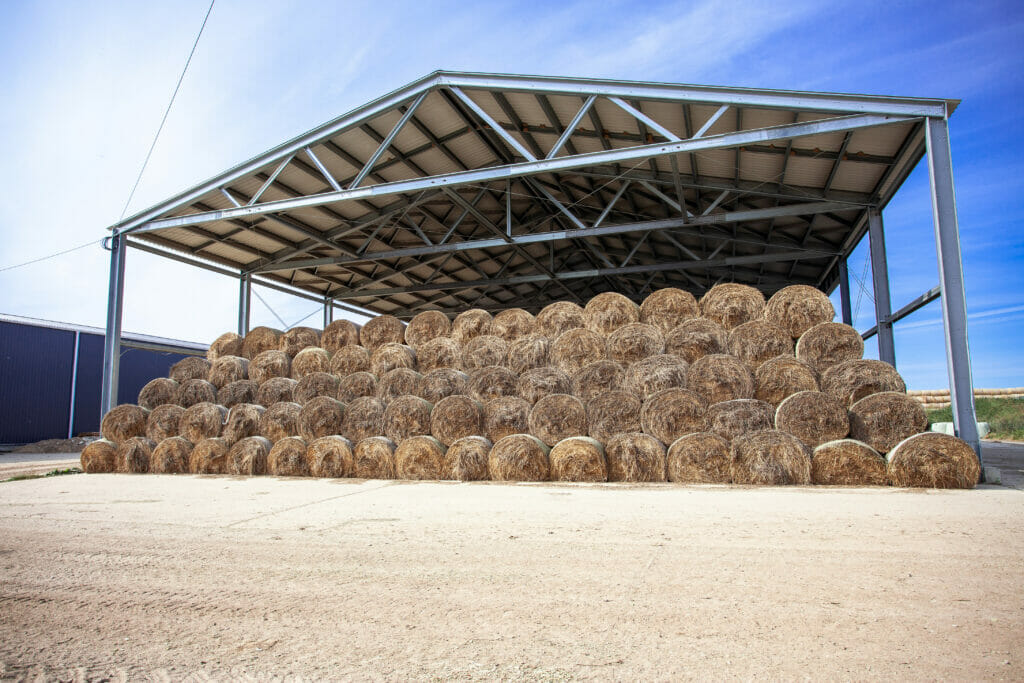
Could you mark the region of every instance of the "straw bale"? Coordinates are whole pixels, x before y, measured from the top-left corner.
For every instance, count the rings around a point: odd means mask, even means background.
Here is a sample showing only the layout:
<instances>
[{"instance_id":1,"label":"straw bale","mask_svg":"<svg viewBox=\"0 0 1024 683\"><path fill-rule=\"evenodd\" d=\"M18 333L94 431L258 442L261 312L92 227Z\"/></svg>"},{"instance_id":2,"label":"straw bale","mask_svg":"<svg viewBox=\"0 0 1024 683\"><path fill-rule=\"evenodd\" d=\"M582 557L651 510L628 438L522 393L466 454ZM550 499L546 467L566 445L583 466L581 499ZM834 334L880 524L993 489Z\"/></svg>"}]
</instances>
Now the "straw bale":
<instances>
[{"instance_id":1,"label":"straw bale","mask_svg":"<svg viewBox=\"0 0 1024 683\"><path fill-rule=\"evenodd\" d=\"M754 380L753 375L746 365L731 355L721 354L713 354L702 357L690 365L687 375L687 387L702 397L710 404L738 398L752 398L754 394Z\"/></svg>"},{"instance_id":2,"label":"straw bale","mask_svg":"<svg viewBox=\"0 0 1024 683\"><path fill-rule=\"evenodd\" d=\"M259 422L266 409L263 405L248 403L238 403L229 409L224 425L221 431L221 436L229 447L238 441L259 434Z\"/></svg>"},{"instance_id":3,"label":"straw bale","mask_svg":"<svg viewBox=\"0 0 1024 683\"><path fill-rule=\"evenodd\" d=\"M338 435L342 433L345 405L331 396L322 395L311 399L303 405L300 411L297 425L298 435L310 443L324 436Z\"/></svg>"},{"instance_id":4,"label":"straw bale","mask_svg":"<svg viewBox=\"0 0 1024 683\"><path fill-rule=\"evenodd\" d=\"M704 318L692 318L685 321L667 333L665 337L665 353L678 355L690 364L704 356L725 353L727 347L728 331L717 322Z\"/></svg>"},{"instance_id":5,"label":"straw bale","mask_svg":"<svg viewBox=\"0 0 1024 683\"><path fill-rule=\"evenodd\" d=\"M979 482L980 466L976 454L967 443L953 436L935 432L927 432L909 437L895 446L887 455L887 476L893 486L935 488L972 488Z\"/></svg>"},{"instance_id":6,"label":"straw bale","mask_svg":"<svg viewBox=\"0 0 1024 683\"><path fill-rule=\"evenodd\" d=\"M272 378L279 377L290 378L291 370L291 358L284 352L276 349L272 349L261 353L251 359L248 370L250 379L259 382L261 385Z\"/></svg>"},{"instance_id":7,"label":"straw bale","mask_svg":"<svg viewBox=\"0 0 1024 683\"><path fill-rule=\"evenodd\" d=\"M382 435L384 431L385 404L379 399L372 396L363 396L348 402L343 417L342 434L353 442L358 444L362 440L370 437Z\"/></svg>"},{"instance_id":8,"label":"straw bale","mask_svg":"<svg viewBox=\"0 0 1024 683\"><path fill-rule=\"evenodd\" d=\"M862 359L864 349L863 339L856 329L846 324L835 322L825 322L814 326L805 332L797 341L795 352L797 358L808 363L820 373L830 367L849 361Z\"/></svg>"},{"instance_id":9,"label":"straw bale","mask_svg":"<svg viewBox=\"0 0 1024 683\"><path fill-rule=\"evenodd\" d=\"M885 486L887 482L886 463L884 457L866 443L853 439L841 439L821 444L813 450L811 466L811 479L813 484L828 485L877 486Z\"/></svg>"},{"instance_id":10,"label":"straw bale","mask_svg":"<svg viewBox=\"0 0 1024 683\"><path fill-rule=\"evenodd\" d=\"M894 367L884 362L870 359L847 361L831 367L823 371L820 377L821 390L835 397L845 405L850 406L865 397L876 393L892 391L902 393L906 392L905 383Z\"/></svg>"},{"instance_id":11,"label":"straw bale","mask_svg":"<svg viewBox=\"0 0 1024 683\"><path fill-rule=\"evenodd\" d=\"M294 399L294 390L298 383L297 381L287 377L273 377L259 385L259 388L254 402L265 407L280 402L292 402Z\"/></svg>"},{"instance_id":12,"label":"straw bale","mask_svg":"<svg viewBox=\"0 0 1024 683\"><path fill-rule=\"evenodd\" d=\"M519 375L528 370L549 365L549 350L552 342L549 338L541 336L532 336L518 339L510 344L505 360L503 364L515 375Z\"/></svg>"},{"instance_id":13,"label":"straw bale","mask_svg":"<svg viewBox=\"0 0 1024 683\"><path fill-rule=\"evenodd\" d=\"M215 386L207 381L202 379L192 379L181 383L175 399L175 403L185 408L204 402L216 403L217 397L217 390Z\"/></svg>"},{"instance_id":14,"label":"straw bale","mask_svg":"<svg viewBox=\"0 0 1024 683\"><path fill-rule=\"evenodd\" d=\"M284 438L297 435L298 421L302 406L294 402L280 402L267 407L259 419L258 428L259 435L274 443Z\"/></svg>"},{"instance_id":15,"label":"straw bale","mask_svg":"<svg viewBox=\"0 0 1024 683\"><path fill-rule=\"evenodd\" d=\"M234 332L226 332L215 339L210 345L207 350L206 355L207 360L212 362L222 356L242 356L243 338Z\"/></svg>"},{"instance_id":16,"label":"straw bale","mask_svg":"<svg viewBox=\"0 0 1024 683\"><path fill-rule=\"evenodd\" d=\"M731 477L730 442L713 432L696 432L679 438L670 445L667 455L667 473L669 481L681 483L730 483Z\"/></svg>"},{"instance_id":17,"label":"straw bale","mask_svg":"<svg viewBox=\"0 0 1024 683\"><path fill-rule=\"evenodd\" d=\"M342 378L339 383L337 395L338 399L345 403L348 403L362 397L376 397L378 389L378 384L376 376L368 372L357 372L348 375Z\"/></svg>"},{"instance_id":18,"label":"straw bale","mask_svg":"<svg viewBox=\"0 0 1024 683\"><path fill-rule=\"evenodd\" d=\"M150 411L140 406L132 404L122 404L111 409L103 418L101 422L101 432L104 438L116 442L120 442L132 437L145 436L147 427L147 421Z\"/></svg>"},{"instance_id":19,"label":"straw bale","mask_svg":"<svg viewBox=\"0 0 1024 683\"><path fill-rule=\"evenodd\" d=\"M707 423L707 403L700 395L685 389L671 388L660 391L644 401L640 415L642 431L658 439L664 444L670 444L680 437L695 432L705 431Z\"/></svg>"},{"instance_id":20,"label":"straw bale","mask_svg":"<svg viewBox=\"0 0 1024 683\"><path fill-rule=\"evenodd\" d=\"M681 357L671 354L660 354L643 359L630 364L626 370L622 384L623 389L632 393L643 401L662 390L672 388L685 388L687 384L688 364Z\"/></svg>"},{"instance_id":21,"label":"straw bale","mask_svg":"<svg viewBox=\"0 0 1024 683\"><path fill-rule=\"evenodd\" d=\"M291 364L291 378L299 380L311 374L318 373L325 373L330 372L331 368L330 356L324 349L317 347L307 347L298 352L294 357Z\"/></svg>"},{"instance_id":22,"label":"straw bale","mask_svg":"<svg viewBox=\"0 0 1024 683\"><path fill-rule=\"evenodd\" d=\"M145 436L157 443L167 438L178 435L180 419L185 409L175 404L166 404L155 408L149 413L146 423Z\"/></svg>"},{"instance_id":23,"label":"straw bale","mask_svg":"<svg viewBox=\"0 0 1024 683\"><path fill-rule=\"evenodd\" d=\"M555 481L586 482L600 482L607 481L608 474L605 450L601 442L589 437L571 437L558 442L549 452L550 470L550 480Z\"/></svg>"},{"instance_id":24,"label":"straw bale","mask_svg":"<svg viewBox=\"0 0 1024 683\"><path fill-rule=\"evenodd\" d=\"M586 327L586 319L584 309L572 302L566 301L559 301L550 304L543 308L535 318L534 329L536 334L553 340L563 333L571 329Z\"/></svg>"},{"instance_id":25,"label":"straw bale","mask_svg":"<svg viewBox=\"0 0 1024 683\"><path fill-rule=\"evenodd\" d=\"M760 365L755 373L755 398L776 406L789 396L800 391L819 391L817 374L811 366L804 362L790 356L780 356L769 360Z\"/></svg>"},{"instance_id":26,"label":"straw bale","mask_svg":"<svg viewBox=\"0 0 1024 683\"><path fill-rule=\"evenodd\" d=\"M152 410L161 405L174 404L175 402L180 385L172 379L160 377L149 381L140 391L138 397L138 405L148 410Z\"/></svg>"},{"instance_id":27,"label":"straw bale","mask_svg":"<svg viewBox=\"0 0 1024 683\"><path fill-rule=\"evenodd\" d=\"M314 372L299 379L293 390L293 402L304 405L311 400L319 396L327 396L334 397L338 395L340 386L340 381L337 376L327 372Z\"/></svg>"},{"instance_id":28,"label":"straw bale","mask_svg":"<svg viewBox=\"0 0 1024 683\"><path fill-rule=\"evenodd\" d=\"M488 466L488 458L493 444L490 440L482 436L473 435L461 438L449 445L444 457L444 478L462 481L477 481L489 479Z\"/></svg>"},{"instance_id":29,"label":"straw bale","mask_svg":"<svg viewBox=\"0 0 1024 683\"><path fill-rule=\"evenodd\" d=\"M107 439L98 439L87 444L82 451L80 457L81 469L86 473L110 473L118 471L117 444Z\"/></svg>"},{"instance_id":30,"label":"straw bale","mask_svg":"<svg viewBox=\"0 0 1024 683\"><path fill-rule=\"evenodd\" d=\"M438 369L446 368L458 370L462 368L462 349L458 342L449 337L437 337L421 345L416 351L416 358L419 372L426 374Z\"/></svg>"},{"instance_id":31,"label":"straw bale","mask_svg":"<svg viewBox=\"0 0 1024 683\"><path fill-rule=\"evenodd\" d=\"M608 358L626 364L633 363L655 355L663 354L664 348L664 336L658 328L644 323L629 323L618 328L608 336L606 345Z\"/></svg>"},{"instance_id":32,"label":"straw bale","mask_svg":"<svg viewBox=\"0 0 1024 683\"><path fill-rule=\"evenodd\" d=\"M700 300L700 305L703 316L720 324L728 330L746 322L762 318L765 304L763 293L751 286L734 283L722 283L712 287Z\"/></svg>"},{"instance_id":33,"label":"straw bale","mask_svg":"<svg viewBox=\"0 0 1024 683\"><path fill-rule=\"evenodd\" d=\"M572 390L571 378L564 372L557 368L548 366L527 370L520 375L516 385L516 393L532 405L545 396L551 394L570 394Z\"/></svg>"},{"instance_id":34,"label":"straw bale","mask_svg":"<svg viewBox=\"0 0 1024 683\"><path fill-rule=\"evenodd\" d=\"M686 320L700 316L700 309L696 300L690 292L672 287L657 290L648 295L641 305L640 310L640 322L648 324L658 328L661 333L666 334Z\"/></svg>"},{"instance_id":35,"label":"straw bale","mask_svg":"<svg viewBox=\"0 0 1024 683\"><path fill-rule=\"evenodd\" d=\"M813 287L805 285L791 285L781 289L771 296L764 308L764 319L784 330L793 338L798 338L805 332L815 325L831 321L835 315L833 306L827 295Z\"/></svg>"},{"instance_id":36,"label":"straw bale","mask_svg":"<svg viewBox=\"0 0 1024 683\"><path fill-rule=\"evenodd\" d=\"M710 405L707 413L708 431L716 434L729 441L748 433L774 428L774 407L769 403L754 399L735 399Z\"/></svg>"},{"instance_id":37,"label":"straw bale","mask_svg":"<svg viewBox=\"0 0 1024 683\"><path fill-rule=\"evenodd\" d=\"M626 370L622 364L608 360L600 360L586 365L574 373L571 378L572 386L572 393L586 403L604 392L623 389Z\"/></svg>"},{"instance_id":38,"label":"straw bale","mask_svg":"<svg viewBox=\"0 0 1024 683\"><path fill-rule=\"evenodd\" d=\"M549 349L549 363L561 369L571 376L587 365L593 362L606 359L606 346L604 337L591 330L583 328L575 328L565 332L555 339Z\"/></svg>"},{"instance_id":39,"label":"straw bale","mask_svg":"<svg viewBox=\"0 0 1024 683\"><path fill-rule=\"evenodd\" d=\"M489 400L503 396L516 396L516 378L508 369L500 366L491 366L474 370L469 376L468 387L468 395L484 404Z\"/></svg>"},{"instance_id":40,"label":"straw bale","mask_svg":"<svg viewBox=\"0 0 1024 683\"><path fill-rule=\"evenodd\" d=\"M614 292L604 292L590 299L584 309L586 328L602 336L606 337L623 325L639 322L640 314L640 306L621 294Z\"/></svg>"},{"instance_id":41,"label":"straw bale","mask_svg":"<svg viewBox=\"0 0 1024 683\"><path fill-rule=\"evenodd\" d=\"M638 432L642 430L640 416L643 402L631 392L617 390L610 390L598 394L585 403L589 436L603 443L620 433Z\"/></svg>"},{"instance_id":42,"label":"straw bale","mask_svg":"<svg viewBox=\"0 0 1024 683\"><path fill-rule=\"evenodd\" d=\"M529 432L551 447L563 439L574 436L587 436L587 417L585 407L580 400L568 394L549 394L536 402L530 411L528 420Z\"/></svg>"},{"instance_id":43,"label":"straw bale","mask_svg":"<svg viewBox=\"0 0 1024 683\"><path fill-rule=\"evenodd\" d=\"M469 376L465 373L453 368L443 367L431 371L423 376L420 395L430 403L435 404L447 396L458 394L468 394L468 388Z\"/></svg>"},{"instance_id":44,"label":"straw bale","mask_svg":"<svg viewBox=\"0 0 1024 683\"><path fill-rule=\"evenodd\" d=\"M356 345L346 345L334 352L331 358L330 371L343 378L350 374L358 372L370 372L371 358L369 353L364 347Z\"/></svg>"},{"instance_id":45,"label":"straw bale","mask_svg":"<svg viewBox=\"0 0 1024 683\"><path fill-rule=\"evenodd\" d=\"M197 474L228 474L230 469L229 456L231 445L224 438L216 437L202 440L192 448L188 463L188 471Z\"/></svg>"},{"instance_id":46,"label":"straw bale","mask_svg":"<svg viewBox=\"0 0 1024 683\"><path fill-rule=\"evenodd\" d=\"M387 343L378 347L371 356L370 371L378 377L383 377L390 371L398 368L417 369L417 354L412 347L403 344Z\"/></svg>"},{"instance_id":47,"label":"straw bale","mask_svg":"<svg viewBox=\"0 0 1024 683\"><path fill-rule=\"evenodd\" d=\"M501 338L493 335L480 335L469 340L463 348L461 365L464 370L470 371L489 366L500 366L504 364L508 352L509 346L507 342Z\"/></svg>"},{"instance_id":48,"label":"straw bale","mask_svg":"<svg viewBox=\"0 0 1024 683\"><path fill-rule=\"evenodd\" d=\"M489 335L498 337L510 343L520 338L534 335L535 320L534 316L522 308L512 308L501 311L493 317L488 330Z\"/></svg>"},{"instance_id":49,"label":"straw bale","mask_svg":"<svg viewBox=\"0 0 1024 683\"><path fill-rule=\"evenodd\" d=\"M866 397L854 403L850 410L850 436L854 439L864 442L880 453L885 454L906 438L927 430L928 420L924 408L919 402L903 393L895 392L880 392Z\"/></svg>"},{"instance_id":50,"label":"straw bale","mask_svg":"<svg viewBox=\"0 0 1024 683\"><path fill-rule=\"evenodd\" d=\"M228 455L228 473L238 475L263 475L267 473L267 459L273 443L264 437L260 436L243 438L230 447Z\"/></svg>"},{"instance_id":51,"label":"straw bale","mask_svg":"<svg viewBox=\"0 0 1024 683\"><path fill-rule=\"evenodd\" d=\"M266 351L273 350L278 350L280 346L280 340L283 333L279 330L263 326L259 326L250 330L245 336L242 346L242 356L249 359L254 359L260 354Z\"/></svg>"},{"instance_id":52,"label":"straw bale","mask_svg":"<svg viewBox=\"0 0 1024 683\"><path fill-rule=\"evenodd\" d=\"M436 338L449 336L451 328L451 322L444 313L434 310L422 312L413 317L404 331L405 344L418 351L422 345Z\"/></svg>"},{"instance_id":53,"label":"straw bale","mask_svg":"<svg viewBox=\"0 0 1024 683\"><path fill-rule=\"evenodd\" d=\"M333 355L342 348L346 346L355 345L359 345L359 326L349 320L343 319L339 319L331 322L322 332L320 346Z\"/></svg>"},{"instance_id":54,"label":"straw bale","mask_svg":"<svg viewBox=\"0 0 1024 683\"><path fill-rule=\"evenodd\" d=\"M845 438L850 432L850 422L846 406L831 396L822 392L804 391L792 395L781 402L775 412L775 425L777 429L790 433L812 449L822 443Z\"/></svg>"},{"instance_id":55,"label":"straw bale","mask_svg":"<svg viewBox=\"0 0 1024 683\"><path fill-rule=\"evenodd\" d=\"M117 448L118 471L130 473L148 473L153 451L158 444L147 438L136 435L119 442Z\"/></svg>"},{"instance_id":56,"label":"straw bale","mask_svg":"<svg viewBox=\"0 0 1024 683\"><path fill-rule=\"evenodd\" d=\"M523 399L515 396L504 396L492 399L484 404L484 433L491 442L495 443L506 436L513 434L526 433L530 430L528 421L531 405Z\"/></svg>"},{"instance_id":57,"label":"straw bale","mask_svg":"<svg viewBox=\"0 0 1024 683\"><path fill-rule=\"evenodd\" d=\"M309 443L306 453L307 463L311 476L322 478L341 478L353 476L355 468L354 460L353 445L349 439L336 434L321 437Z\"/></svg>"},{"instance_id":58,"label":"straw bale","mask_svg":"<svg viewBox=\"0 0 1024 683\"><path fill-rule=\"evenodd\" d=\"M781 355L786 356L793 356L793 342L785 330L762 320L754 320L737 326L730 331L727 344L728 353L743 361L753 373L766 361Z\"/></svg>"},{"instance_id":59,"label":"straw bale","mask_svg":"<svg viewBox=\"0 0 1024 683\"><path fill-rule=\"evenodd\" d=\"M394 479L396 475L395 455L396 445L390 440L383 436L374 436L359 440L356 444L354 452L354 472L353 476L366 479Z\"/></svg>"},{"instance_id":60,"label":"straw bale","mask_svg":"<svg viewBox=\"0 0 1024 683\"><path fill-rule=\"evenodd\" d=\"M217 391L217 403L224 406L229 409L235 405L245 403L254 403L260 386L252 380L243 379L227 384Z\"/></svg>"},{"instance_id":61,"label":"straw bale","mask_svg":"<svg viewBox=\"0 0 1024 683\"><path fill-rule=\"evenodd\" d=\"M402 343L404 339L404 326L398 318L390 315L380 315L369 320L360 331L360 344L371 353L384 343Z\"/></svg>"},{"instance_id":62,"label":"straw bale","mask_svg":"<svg viewBox=\"0 0 1024 683\"><path fill-rule=\"evenodd\" d=\"M810 483L811 459L811 449L795 436L779 430L765 430L744 435L732 441L730 450L731 462L730 476L733 482L739 484L770 485L805 485Z\"/></svg>"},{"instance_id":63,"label":"straw bale","mask_svg":"<svg viewBox=\"0 0 1024 683\"><path fill-rule=\"evenodd\" d=\"M293 358L297 355L304 349L312 347L319 347L321 342L321 336L319 331L309 327L294 327L286 331L281 335L278 348L286 353Z\"/></svg>"},{"instance_id":64,"label":"straw bale","mask_svg":"<svg viewBox=\"0 0 1024 683\"><path fill-rule=\"evenodd\" d=\"M401 479L422 480L438 480L444 478L446 446L432 436L426 435L419 435L404 439L395 449L396 476Z\"/></svg>"},{"instance_id":65,"label":"straw bale","mask_svg":"<svg viewBox=\"0 0 1024 683\"><path fill-rule=\"evenodd\" d=\"M403 395L390 402L385 410L383 421L384 429L383 434L400 446L403 440L416 436L430 435L431 431L431 416L432 404L415 395Z\"/></svg>"},{"instance_id":66,"label":"straw bale","mask_svg":"<svg viewBox=\"0 0 1024 683\"><path fill-rule=\"evenodd\" d=\"M483 404L465 395L453 395L442 398L438 403L434 405L430 415L430 432L438 441L447 446L466 436L479 435L483 434Z\"/></svg>"},{"instance_id":67,"label":"straw bale","mask_svg":"<svg viewBox=\"0 0 1024 683\"><path fill-rule=\"evenodd\" d=\"M169 378L181 384L189 380L197 379L207 380L212 363L205 358L196 356L189 356L177 362L172 365L169 371Z\"/></svg>"},{"instance_id":68,"label":"straw bale","mask_svg":"<svg viewBox=\"0 0 1024 683\"><path fill-rule=\"evenodd\" d=\"M638 432L633 432L616 435L605 444L605 448L608 470L608 481L617 482L664 482L666 478L666 449L662 442L650 435Z\"/></svg>"},{"instance_id":69,"label":"straw bale","mask_svg":"<svg viewBox=\"0 0 1024 683\"><path fill-rule=\"evenodd\" d=\"M494 443L488 456L488 471L491 479L497 481L547 481L550 473L549 448L539 439L529 434L522 433L505 436Z\"/></svg>"},{"instance_id":70,"label":"straw bale","mask_svg":"<svg viewBox=\"0 0 1024 683\"><path fill-rule=\"evenodd\" d=\"M311 476L309 465L306 458L307 444L305 440L296 436L290 436L277 441L270 450L267 460L267 473L276 476Z\"/></svg>"},{"instance_id":71,"label":"straw bale","mask_svg":"<svg viewBox=\"0 0 1024 683\"><path fill-rule=\"evenodd\" d=\"M401 396L408 395L419 396L422 391L423 381L423 375L409 368L397 368L383 375L378 383L377 396L387 404Z\"/></svg>"},{"instance_id":72,"label":"straw bale","mask_svg":"<svg viewBox=\"0 0 1024 683\"><path fill-rule=\"evenodd\" d=\"M472 339L478 336L489 334L492 317L490 313L481 309L470 309L459 314L452 323L450 335L460 346L464 346Z\"/></svg>"},{"instance_id":73,"label":"straw bale","mask_svg":"<svg viewBox=\"0 0 1024 683\"><path fill-rule=\"evenodd\" d=\"M179 434L195 444L206 438L220 437L227 415L227 409L223 406L208 402L202 402L185 409L179 420Z\"/></svg>"}]
</instances>

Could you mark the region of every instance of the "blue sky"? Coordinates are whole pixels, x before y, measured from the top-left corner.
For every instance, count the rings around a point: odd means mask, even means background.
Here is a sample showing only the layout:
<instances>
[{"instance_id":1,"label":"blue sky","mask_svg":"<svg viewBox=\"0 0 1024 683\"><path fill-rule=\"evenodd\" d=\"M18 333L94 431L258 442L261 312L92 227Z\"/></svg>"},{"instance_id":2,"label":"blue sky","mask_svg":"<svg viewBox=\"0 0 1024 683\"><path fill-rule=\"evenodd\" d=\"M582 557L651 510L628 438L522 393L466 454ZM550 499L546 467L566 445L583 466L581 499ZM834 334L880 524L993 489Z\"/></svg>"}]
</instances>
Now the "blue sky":
<instances>
[{"instance_id":1,"label":"blue sky","mask_svg":"<svg viewBox=\"0 0 1024 683\"><path fill-rule=\"evenodd\" d=\"M964 100L950 124L970 323L970 341L976 385L988 387L1024 386L1024 355L1017 349L1024 332L1024 232L1021 228L1024 164L1017 148L1019 108L1024 101L1024 4L1011 2L562 2L309 2L299 3L217 0L191 67L128 213L139 210L309 128L436 69L567 75L740 86L955 98ZM0 184L7 194L0 204L0 268L98 239L120 214L206 9L207 0L164 2L8 2L0 4L0 87L5 96L0 112ZM128 263L124 329L204 342L235 326L236 282L132 251ZM108 258L94 245L42 263L0 273L0 312L94 325L104 323ZM937 284L927 171L921 166L885 212L893 309ZM937 301L896 325L897 365L911 389L947 387L939 306ZM859 330L873 325L870 275L863 294L855 280L865 274L866 242L849 260ZM320 321L316 305L264 290L261 295L287 323ZM275 316L256 299L252 324L280 325ZM874 341L868 341L866 355L877 355Z\"/></svg>"}]
</instances>

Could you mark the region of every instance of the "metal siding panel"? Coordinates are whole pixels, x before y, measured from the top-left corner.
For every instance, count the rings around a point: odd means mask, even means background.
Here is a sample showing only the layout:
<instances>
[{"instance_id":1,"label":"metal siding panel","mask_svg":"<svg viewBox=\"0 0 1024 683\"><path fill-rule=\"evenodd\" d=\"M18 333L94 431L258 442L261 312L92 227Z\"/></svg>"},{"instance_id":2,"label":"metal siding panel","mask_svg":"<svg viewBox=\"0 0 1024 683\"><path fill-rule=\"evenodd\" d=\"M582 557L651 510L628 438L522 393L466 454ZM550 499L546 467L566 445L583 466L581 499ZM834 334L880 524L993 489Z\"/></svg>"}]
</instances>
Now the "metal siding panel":
<instances>
[{"instance_id":1,"label":"metal siding panel","mask_svg":"<svg viewBox=\"0 0 1024 683\"><path fill-rule=\"evenodd\" d=\"M0 322L0 443L27 443L49 438L62 438L66 436L70 404L71 375L73 362L74 332L4 322Z\"/></svg>"},{"instance_id":2,"label":"metal siding panel","mask_svg":"<svg viewBox=\"0 0 1024 683\"><path fill-rule=\"evenodd\" d=\"M82 334L80 338L75 393L75 413L72 428L73 435L91 432L98 432L100 428L102 364L104 337L99 334Z\"/></svg>"}]
</instances>

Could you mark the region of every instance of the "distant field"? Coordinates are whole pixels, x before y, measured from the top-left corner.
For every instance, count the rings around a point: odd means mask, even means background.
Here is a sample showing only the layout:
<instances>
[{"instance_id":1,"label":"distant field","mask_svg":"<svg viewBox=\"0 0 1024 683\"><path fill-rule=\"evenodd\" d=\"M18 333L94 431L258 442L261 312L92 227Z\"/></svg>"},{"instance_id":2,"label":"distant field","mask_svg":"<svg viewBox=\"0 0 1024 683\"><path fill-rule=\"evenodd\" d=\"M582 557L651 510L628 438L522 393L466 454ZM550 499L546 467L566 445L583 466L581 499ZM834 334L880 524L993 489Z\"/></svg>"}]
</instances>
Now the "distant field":
<instances>
[{"instance_id":1,"label":"distant field","mask_svg":"<svg viewBox=\"0 0 1024 683\"><path fill-rule=\"evenodd\" d=\"M978 422L988 422L991 426L991 431L987 438L992 439L1017 440L1024 440L1024 398L977 398L975 402ZM927 411L929 423L952 421L951 407L942 409Z\"/></svg>"}]
</instances>

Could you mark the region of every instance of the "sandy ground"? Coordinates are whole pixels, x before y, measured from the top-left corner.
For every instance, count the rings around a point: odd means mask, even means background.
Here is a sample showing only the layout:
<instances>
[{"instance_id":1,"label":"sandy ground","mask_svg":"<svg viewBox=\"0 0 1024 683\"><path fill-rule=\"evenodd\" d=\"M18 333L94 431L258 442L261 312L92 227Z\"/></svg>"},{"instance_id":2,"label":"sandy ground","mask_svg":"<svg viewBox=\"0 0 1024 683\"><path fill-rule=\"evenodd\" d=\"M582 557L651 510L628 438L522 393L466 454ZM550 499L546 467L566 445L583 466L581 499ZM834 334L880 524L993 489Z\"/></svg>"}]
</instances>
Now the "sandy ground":
<instances>
[{"instance_id":1,"label":"sandy ground","mask_svg":"<svg viewBox=\"0 0 1024 683\"><path fill-rule=\"evenodd\" d=\"M878 489L575 486L432 483L189 476L76 475L5 483L0 489L0 668L5 678L268 678L298 676L308 679L570 679L789 678L1018 679L1024 678L1024 491L1002 488L939 492Z\"/></svg>"}]
</instances>

